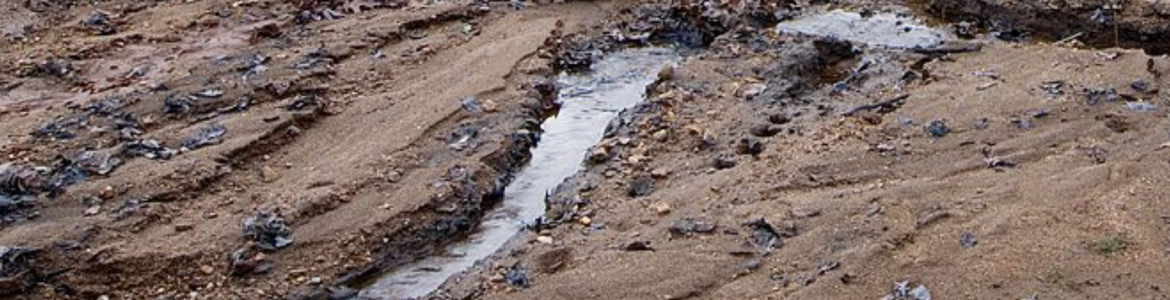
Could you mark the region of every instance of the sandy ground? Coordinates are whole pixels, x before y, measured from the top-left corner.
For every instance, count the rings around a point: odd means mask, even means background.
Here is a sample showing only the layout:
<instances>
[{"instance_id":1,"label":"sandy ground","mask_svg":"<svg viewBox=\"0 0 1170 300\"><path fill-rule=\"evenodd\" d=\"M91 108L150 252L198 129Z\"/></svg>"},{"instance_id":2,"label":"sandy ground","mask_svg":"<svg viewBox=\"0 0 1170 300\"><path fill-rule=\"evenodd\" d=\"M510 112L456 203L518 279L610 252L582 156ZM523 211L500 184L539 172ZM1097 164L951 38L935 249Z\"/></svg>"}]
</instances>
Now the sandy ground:
<instances>
[{"instance_id":1,"label":"sandy ground","mask_svg":"<svg viewBox=\"0 0 1170 300\"><path fill-rule=\"evenodd\" d=\"M686 59L649 88L648 102L621 115L624 121L597 147L585 169L551 195L547 223L478 268L449 282L434 299L853 299L914 299L896 292L899 281L943 299L1167 299L1170 209L1163 190L1170 162L1165 88L1170 61L1158 55L1166 34L1165 4L1150 0L1115 9L1113 44L1102 44L1092 16L1098 3L1077 0L1072 10L1044 1L833 1L829 4L732 0L706 6L696 1L579 1L511 9L503 2L482 6L472 1L110 1L95 5L61 1L17 1L0 4L0 111L0 165L38 175L0 180L0 196L27 196L35 201L1 207L0 244L9 263L0 267L0 295L16 299L344 299L363 281L461 238L498 199L498 190L524 163L542 117L551 112L552 80L591 48L611 49L626 46L617 35L692 44ZM833 8L916 13L946 31L969 19L976 28L964 51L919 51L884 49L817 37L781 35L770 29L779 20ZM988 38L1007 29L1059 37L1007 42ZM241 224L262 212L271 217L261 237L247 235ZM45 184L79 166L87 180L59 187ZM119 158L109 173L89 168L93 155ZM507 272L522 268L531 286L510 285ZM190 143L211 128L226 131L211 143ZM265 250L273 235L293 242ZM1084 38L1053 44L1070 33L1085 32Z\"/></svg>"}]
</instances>

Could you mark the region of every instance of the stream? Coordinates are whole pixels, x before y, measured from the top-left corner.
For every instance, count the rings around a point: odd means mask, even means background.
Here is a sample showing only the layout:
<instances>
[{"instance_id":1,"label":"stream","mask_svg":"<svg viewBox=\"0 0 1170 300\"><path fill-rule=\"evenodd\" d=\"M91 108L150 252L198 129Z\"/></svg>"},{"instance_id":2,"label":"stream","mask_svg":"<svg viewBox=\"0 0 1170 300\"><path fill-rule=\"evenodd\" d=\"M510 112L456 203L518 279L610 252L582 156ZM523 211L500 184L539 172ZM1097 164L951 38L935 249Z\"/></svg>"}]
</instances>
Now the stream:
<instances>
[{"instance_id":1,"label":"stream","mask_svg":"<svg viewBox=\"0 0 1170 300\"><path fill-rule=\"evenodd\" d=\"M546 208L545 197L567 178L580 171L588 149L600 141L608 124L622 111L644 101L646 87L655 81L660 70L667 65L678 62L681 58L675 50L664 48L638 48L612 53L594 64L591 71L580 74L563 74L558 79L560 111L543 123L540 141L532 150L532 158L507 187L502 204L487 213L475 231L466 238L447 247L444 253L407 264L390 271L360 292L360 297L371 299L412 299L424 297L432 293L450 278L468 270L498 252L530 222L542 216Z\"/></svg>"}]
</instances>

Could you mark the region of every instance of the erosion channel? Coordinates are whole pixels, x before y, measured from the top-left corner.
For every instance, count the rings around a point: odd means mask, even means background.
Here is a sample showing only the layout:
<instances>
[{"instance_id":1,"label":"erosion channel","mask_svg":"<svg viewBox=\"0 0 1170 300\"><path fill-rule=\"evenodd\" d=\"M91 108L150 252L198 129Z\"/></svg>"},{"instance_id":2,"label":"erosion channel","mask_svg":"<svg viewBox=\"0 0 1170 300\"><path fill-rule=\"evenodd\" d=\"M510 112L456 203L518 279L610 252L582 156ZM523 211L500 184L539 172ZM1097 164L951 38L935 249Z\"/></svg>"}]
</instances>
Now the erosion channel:
<instances>
[{"instance_id":1,"label":"erosion channel","mask_svg":"<svg viewBox=\"0 0 1170 300\"><path fill-rule=\"evenodd\" d=\"M507 242L530 223L545 214L545 196L566 179L579 171L588 149L601 139L608 124L622 111L632 107L644 100L646 87L655 81L661 68L679 61L680 57L674 50L664 48L638 48L616 52L595 63L591 71L580 74L564 74L558 80L560 110L543 123L540 141L532 151L532 159L507 188L502 204L486 215L476 231L464 240L451 245L443 253L404 265L389 272L361 292L362 297L374 299L409 299L423 297L433 292L451 277L467 270L503 248Z\"/></svg>"}]
</instances>

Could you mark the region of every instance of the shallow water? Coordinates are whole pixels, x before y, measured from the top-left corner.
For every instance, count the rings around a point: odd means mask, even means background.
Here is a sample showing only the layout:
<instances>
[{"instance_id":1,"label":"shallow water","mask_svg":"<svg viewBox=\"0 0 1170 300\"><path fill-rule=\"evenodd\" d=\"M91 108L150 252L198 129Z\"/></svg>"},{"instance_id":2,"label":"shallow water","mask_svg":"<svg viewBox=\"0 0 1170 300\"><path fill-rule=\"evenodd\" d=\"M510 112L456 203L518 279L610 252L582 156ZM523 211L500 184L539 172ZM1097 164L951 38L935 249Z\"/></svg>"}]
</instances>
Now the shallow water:
<instances>
[{"instance_id":1,"label":"shallow water","mask_svg":"<svg viewBox=\"0 0 1170 300\"><path fill-rule=\"evenodd\" d=\"M918 19L887 13L879 13L867 17L857 13L838 10L814 14L778 24L776 29L782 33L830 37L873 46L880 46L899 49L926 48L937 46L955 38L951 34L928 26Z\"/></svg>"},{"instance_id":2,"label":"shallow water","mask_svg":"<svg viewBox=\"0 0 1170 300\"><path fill-rule=\"evenodd\" d=\"M465 240L448 247L445 254L431 257L405 265L385 275L360 293L361 297L376 299L409 299L423 297L433 292L451 277L467 270L499 250L530 222L543 215L546 209L545 196L567 178L580 170L588 149L600 141L609 122L623 110L632 107L645 99L645 87L654 82L662 67L676 62L681 58L673 50L658 48L633 49L611 54L594 65L593 70L585 74L560 76L558 83L561 91L558 97L561 107L558 114L543 123L540 141L532 151L532 158L506 189L502 204L487 214L475 232Z\"/></svg>"}]
</instances>

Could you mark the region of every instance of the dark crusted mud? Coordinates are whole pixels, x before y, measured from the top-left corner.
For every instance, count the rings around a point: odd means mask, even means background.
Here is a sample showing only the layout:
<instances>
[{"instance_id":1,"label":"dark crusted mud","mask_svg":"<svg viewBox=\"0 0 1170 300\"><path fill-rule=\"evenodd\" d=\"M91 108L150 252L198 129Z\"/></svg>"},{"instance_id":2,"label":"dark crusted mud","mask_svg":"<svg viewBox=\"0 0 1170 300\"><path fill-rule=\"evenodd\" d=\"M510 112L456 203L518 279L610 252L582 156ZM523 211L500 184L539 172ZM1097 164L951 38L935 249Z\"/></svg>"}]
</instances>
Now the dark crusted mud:
<instances>
[{"instance_id":1,"label":"dark crusted mud","mask_svg":"<svg viewBox=\"0 0 1170 300\"><path fill-rule=\"evenodd\" d=\"M426 297L442 299L953 299L1084 299L1165 297L1169 242L1166 186L1169 138L1165 98L1168 9L1161 1L756 1L573 1L566 3L455 1L8 1L0 4L0 151L0 296L19 299L348 299L385 274L433 270L424 265L471 241L490 209L507 204L508 184L517 182L541 140L540 123L556 110L559 73L583 70L625 49L664 45L685 49L688 59L657 73L643 103L620 112L585 158L565 157L554 165L581 167L545 197L547 210L524 231L498 235L489 247L429 283L443 285Z\"/></svg>"}]
</instances>

